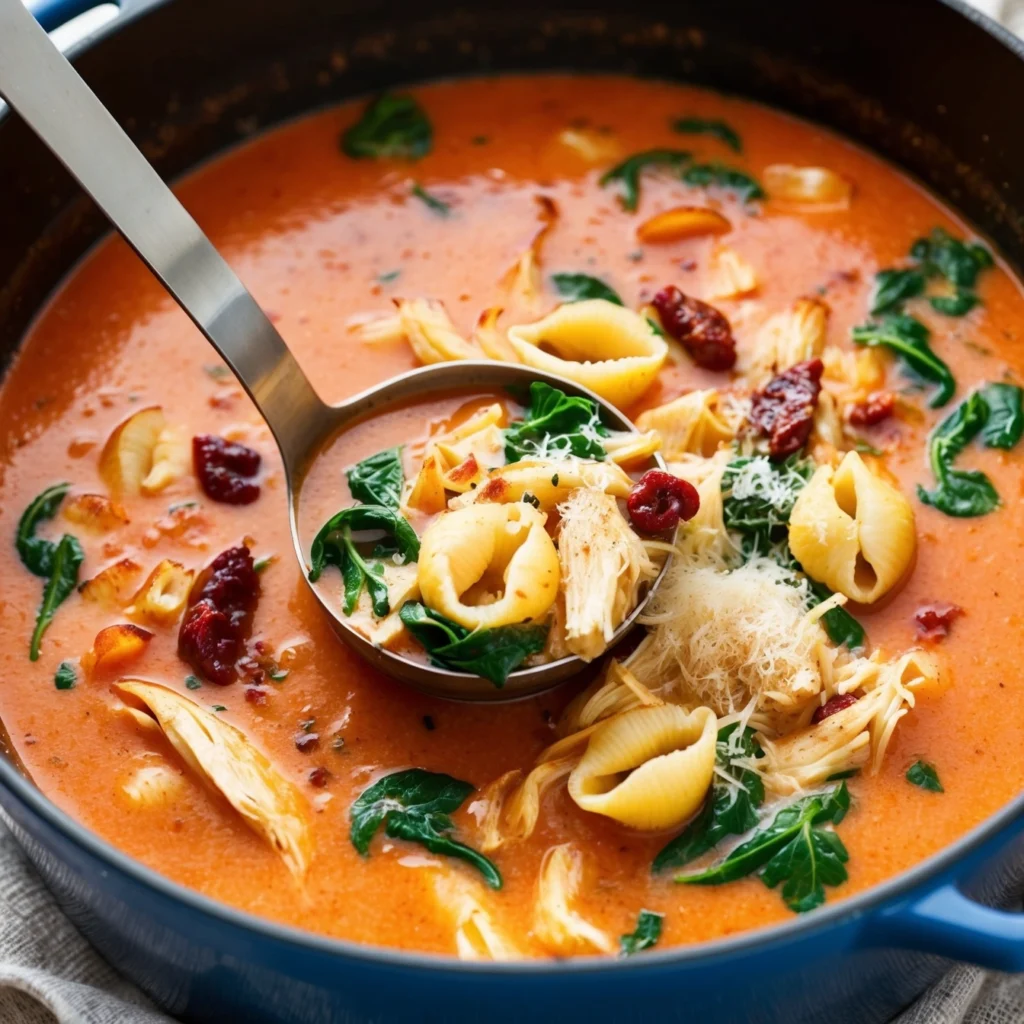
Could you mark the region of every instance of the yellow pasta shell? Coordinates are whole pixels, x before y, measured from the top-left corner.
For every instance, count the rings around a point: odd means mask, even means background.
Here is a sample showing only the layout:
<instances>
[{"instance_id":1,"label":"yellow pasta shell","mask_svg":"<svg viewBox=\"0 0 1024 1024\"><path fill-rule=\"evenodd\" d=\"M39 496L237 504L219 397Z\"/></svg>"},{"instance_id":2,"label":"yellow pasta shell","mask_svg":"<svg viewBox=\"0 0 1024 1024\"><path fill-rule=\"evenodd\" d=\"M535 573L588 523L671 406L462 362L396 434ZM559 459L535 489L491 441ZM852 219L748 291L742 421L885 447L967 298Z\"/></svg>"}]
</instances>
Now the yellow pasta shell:
<instances>
[{"instance_id":1,"label":"yellow pasta shell","mask_svg":"<svg viewBox=\"0 0 1024 1024\"><path fill-rule=\"evenodd\" d=\"M667 344L639 314L603 299L594 299L565 304L535 323L512 327L508 333L508 340L522 361L530 366L565 377L589 388L614 405L627 407L634 402L651 386L668 354Z\"/></svg>"},{"instance_id":2,"label":"yellow pasta shell","mask_svg":"<svg viewBox=\"0 0 1024 1024\"><path fill-rule=\"evenodd\" d=\"M560 571L557 550L545 529L546 515L520 501L512 504L478 504L446 513L433 522L423 534L417 575L423 601L431 608L470 629L492 627L541 619L551 609L558 592ZM501 589L503 594L489 603L472 604L463 599L471 589L485 600Z\"/></svg>"},{"instance_id":3,"label":"yellow pasta shell","mask_svg":"<svg viewBox=\"0 0 1024 1024\"><path fill-rule=\"evenodd\" d=\"M584 810L601 814L634 828L646 830L662 830L680 826L698 810L711 783L714 770L717 718L711 710L703 707L690 712L672 703L626 711L596 727L580 763L569 776L568 790L573 800Z\"/></svg>"},{"instance_id":4,"label":"yellow pasta shell","mask_svg":"<svg viewBox=\"0 0 1024 1024\"><path fill-rule=\"evenodd\" d=\"M820 466L796 501L790 519L789 542L792 553L810 576L856 602L867 604L877 601L897 584L911 566L916 550L915 520L911 506L896 488L870 471L857 452L848 452L836 471L827 466Z\"/></svg>"}]
</instances>

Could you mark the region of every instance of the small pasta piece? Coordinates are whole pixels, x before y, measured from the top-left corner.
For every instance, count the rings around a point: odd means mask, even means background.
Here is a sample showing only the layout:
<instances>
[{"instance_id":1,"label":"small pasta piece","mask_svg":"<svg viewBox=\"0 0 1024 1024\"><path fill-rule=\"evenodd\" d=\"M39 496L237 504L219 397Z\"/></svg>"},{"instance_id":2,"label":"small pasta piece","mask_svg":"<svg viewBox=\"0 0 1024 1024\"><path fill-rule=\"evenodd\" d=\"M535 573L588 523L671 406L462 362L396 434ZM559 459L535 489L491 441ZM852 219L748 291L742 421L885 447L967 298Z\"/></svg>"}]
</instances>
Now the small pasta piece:
<instances>
[{"instance_id":1,"label":"small pasta piece","mask_svg":"<svg viewBox=\"0 0 1024 1024\"><path fill-rule=\"evenodd\" d=\"M124 613L134 620L166 627L176 622L186 605L194 576L194 570L186 569L181 564L165 558L153 570L143 585L134 596L131 604Z\"/></svg>"},{"instance_id":2,"label":"small pasta piece","mask_svg":"<svg viewBox=\"0 0 1024 1024\"><path fill-rule=\"evenodd\" d=\"M656 430L661 437L663 456L669 460L676 460L688 454L710 457L724 444L729 444L734 440L745 418L744 403L713 388L690 392L666 404L641 413L636 422L640 430Z\"/></svg>"},{"instance_id":3,"label":"small pasta piece","mask_svg":"<svg viewBox=\"0 0 1024 1024\"><path fill-rule=\"evenodd\" d=\"M98 604L111 609L121 607L128 590L143 567L130 558L124 558L104 569L94 577L84 582L80 587L79 591L83 599L91 603Z\"/></svg>"},{"instance_id":4,"label":"small pasta piece","mask_svg":"<svg viewBox=\"0 0 1024 1024\"><path fill-rule=\"evenodd\" d=\"M577 488L559 507L558 555L566 610L566 647L588 663L604 653L616 630L636 606L641 588L657 575L657 567L649 558L642 542L623 517L614 496L586 488Z\"/></svg>"},{"instance_id":5,"label":"small pasta piece","mask_svg":"<svg viewBox=\"0 0 1024 1024\"><path fill-rule=\"evenodd\" d=\"M192 471L192 455L191 446L188 441L178 430L171 428L164 428L159 434L153 449L151 468L140 484L141 492L146 495L157 494L178 480L184 478Z\"/></svg>"},{"instance_id":6,"label":"small pasta piece","mask_svg":"<svg viewBox=\"0 0 1024 1024\"><path fill-rule=\"evenodd\" d=\"M603 444L610 460L619 465L626 465L648 458L662 448L662 437L656 430L647 430L643 432L611 432L609 436L603 439Z\"/></svg>"},{"instance_id":7,"label":"small pasta piece","mask_svg":"<svg viewBox=\"0 0 1024 1024\"><path fill-rule=\"evenodd\" d=\"M435 892L440 909L453 918L456 953L460 959L470 961L505 961L522 959L523 954L508 937L495 925L491 911L487 907L488 898L480 885L454 872L443 871L438 873L434 881Z\"/></svg>"},{"instance_id":8,"label":"small pasta piece","mask_svg":"<svg viewBox=\"0 0 1024 1024\"><path fill-rule=\"evenodd\" d=\"M312 853L312 839L307 820L305 803L297 788L281 774L241 731L177 692L159 684L136 679L122 679L114 687L138 722L150 728L154 720L162 733L197 777L223 796L248 825L280 855L291 872L300 879L305 873Z\"/></svg>"},{"instance_id":9,"label":"small pasta piece","mask_svg":"<svg viewBox=\"0 0 1024 1024\"><path fill-rule=\"evenodd\" d=\"M442 303L434 300L418 298L410 300L396 299L395 303L405 336L420 362L426 365L443 362L479 358L482 354L457 332Z\"/></svg>"},{"instance_id":10,"label":"small pasta piece","mask_svg":"<svg viewBox=\"0 0 1024 1024\"><path fill-rule=\"evenodd\" d=\"M560 955L598 952L610 954L616 949L611 937L581 916L571 905L580 889L583 879L583 854L570 844L566 843L549 848L545 854L541 866L534 916L533 931L537 938L550 952Z\"/></svg>"},{"instance_id":11,"label":"small pasta piece","mask_svg":"<svg viewBox=\"0 0 1024 1024\"><path fill-rule=\"evenodd\" d=\"M404 497L403 506L428 514L435 514L444 510L447 502L445 487L445 470L442 457L432 446L426 453L420 468L408 494Z\"/></svg>"},{"instance_id":12,"label":"small pasta piece","mask_svg":"<svg viewBox=\"0 0 1024 1024\"><path fill-rule=\"evenodd\" d=\"M508 331L508 339L522 362L532 367L567 378L588 388L615 406L627 407L637 400L653 383L668 354L667 344L639 314L603 299L591 299L565 304L535 323L515 326Z\"/></svg>"},{"instance_id":13,"label":"small pasta piece","mask_svg":"<svg viewBox=\"0 0 1024 1024\"><path fill-rule=\"evenodd\" d=\"M81 659L82 666L87 675L103 673L119 672L142 656L153 636L151 632L133 624L118 623L100 630L94 639L92 647Z\"/></svg>"},{"instance_id":14,"label":"small pasta piece","mask_svg":"<svg viewBox=\"0 0 1024 1024\"><path fill-rule=\"evenodd\" d=\"M121 791L131 804L139 808L150 808L163 806L173 801L182 789L182 778L180 772L175 771L165 764L153 763L135 769L121 787Z\"/></svg>"},{"instance_id":15,"label":"small pasta piece","mask_svg":"<svg viewBox=\"0 0 1024 1024\"><path fill-rule=\"evenodd\" d=\"M669 243L695 237L724 234L732 230L732 223L721 214L709 208L689 206L678 206L655 215L640 224L636 230L638 240L643 243Z\"/></svg>"},{"instance_id":16,"label":"small pasta piece","mask_svg":"<svg viewBox=\"0 0 1024 1024\"><path fill-rule=\"evenodd\" d=\"M161 406L152 406L140 410L118 425L111 434L101 452L99 466L101 475L111 490L117 494L136 495L141 494L143 482L153 469L155 449L167 425Z\"/></svg>"},{"instance_id":17,"label":"small pasta piece","mask_svg":"<svg viewBox=\"0 0 1024 1024\"><path fill-rule=\"evenodd\" d=\"M70 522L98 533L107 533L121 526L127 525L130 521L125 509L118 503L105 496L96 494L81 494L71 498L64 504L63 514Z\"/></svg>"},{"instance_id":18,"label":"small pasta piece","mask_svg":"<svg viewBox=\"0 0 1024 1024\"><path fill-rule=\"evenodd\" d=\"M453 499L448 505L452 510L477 504L521 502L527 492L536 499L541 510L548 511L566 499L573 490L584 488L601 491L619 498L627 498L634 482L623 469L613 462L596 462L577 460L525 459L492 471L483 485L472 491Z\"/></svg>"},{"instance_id":19,"label":"small pasta piece","mask_svg":"<svg viewBox=\"0 0 1024 1024\"><path fill-rule=\"evenodd\" d=\"M915 518L909 502L895 487L870 471L856 451L846 453L837 471L821 465L797 499L790 518L789 544L793 554L809 576L862 605L874 603L891 590L904 576L913 562L916 550Z\"/></svg>"},{"instance_id":20,"label":"small pasta piece","mask_svg":"<svg viewBox=\"0 0 1024 1024\"><path fill-rule=\"evenodd\" d=\"M703 803L714 774L717 719L714 712L704 706L690 712L675 704L634 708L601 723L590 737L585 753L568 780L568 793L582 810L604 815L632 828L654 831L676 828L693 816Z\"/></svg>"},{"instance_id":21,"label":"small pasta piece","mask_svg":"<svg viewBox=\"0 0 1024 1024\"><path fill-rule=\"evenodd\" d=\"M816 210L835 210L848 208L854 191L852 184L840 175L826 168L811 166L799 166L788 164L774 164L766 167L762 175L762 182L770 198Z\"/></svg>"},{"instance_id":22,"label":"small pasta piece","mask_svg":"<svg viewBox=\"0 0 1024 1024\"><path fill-rule=\"evenodd\" d=\"M759 288L759 281L755 268L747 259L730 247L718 245L712 253L709 272L708 300L737 299L753 294Z\"/></svg>"},{"instance_id":23,"label":"small pasta piece","mask_svg":"<svg viewBox=\"0 0 1024 1024\"><path fill-rule=\"evenodd\" d=\"M791 309L773 316L765 324L757 338L747 374L752 384L760 386L774 375L804 361L821 356L825 348L827 327L830 310L827 304L816 298L801 298L794 303Z\"/></svg>"},{"instance_id":24,"label":"small pasta piece","mask_svg":"<svg viewBox=\"0 0 1024 1024\"><path fill-rule=\"evenodd\" d=\"M496 325L504 310L500 307L491 307L486 309L481 313L474 330L473 339L487 357L496 361L516 363L520 361L516 352L509 342L505 333Z\"/></svg>"},{"instance_id":25,"label":"small pasta piece","mask_svg":"<svg viewBox=\"0 0 1024 1024\"><path fill-rule=\"evenodd\" d=\"M418 583L425 604L469 629L493 627L542 619L553 606L559 587L559 556L545 528L546 515L523 502L499 505L478 504L444 514L428 526L422 537L418 567ZM471 589L501 596L487 604L470 604L463 599Z\"/></svg>"},{"instance_id":26,"label":"small pasta piece","mask_svg":"<svg viewBox=\"0 0 1024 1024\"><path fill-rule=\"evenodd\" d=\"M622 157L622 147L617 137L611 133L585 127L563 129L556 138L560 146L568 149L586 163L596 166L616 163Z\"/></svg>"}]
</instances>

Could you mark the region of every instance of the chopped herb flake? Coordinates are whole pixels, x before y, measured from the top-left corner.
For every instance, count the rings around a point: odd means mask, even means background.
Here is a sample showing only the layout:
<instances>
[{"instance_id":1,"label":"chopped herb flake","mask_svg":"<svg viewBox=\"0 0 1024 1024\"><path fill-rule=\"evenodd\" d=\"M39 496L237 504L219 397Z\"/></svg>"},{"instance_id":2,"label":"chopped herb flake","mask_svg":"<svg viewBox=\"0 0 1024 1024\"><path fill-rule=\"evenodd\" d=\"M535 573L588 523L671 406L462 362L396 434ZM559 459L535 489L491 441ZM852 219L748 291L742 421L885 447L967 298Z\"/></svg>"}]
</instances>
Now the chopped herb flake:
<instances>
[{"instance_id":1,"label":"chopped herb flake","mask_svg":"<svg viewBox=\"0 0 1024 1024\"><path fill-rule=\"evenodd\" d=\"M914 785L931 792L944 793L944 788L939 779L935 766L923 760L918 760L906 772L906 780Z\"/></svg>"},{"instance_id":2,"label":"chopped herb flake","mask_svg":"<svg viewBox=\"0 0 1024 1024\"><path fill-rule=\"evenodd\" d=\"M662 930L664 915L656 912L644 909L639 913L636 927L632 933L620 937L621 956L630 956L642 951L653 947L659 940Z\"/></svg>"},{"instance_id":3,"label":"chopped herb flake","mask_svg":"<svg viewBox=\"0 0 1024 1024\"><path fill-rule=\"evenodd\" d=\"M62 661L55 674L54 680L56 689L61 690L68 690L75 687L77 680L77 671L74 663L66 660Z\"/></svg>"}]
</instances>

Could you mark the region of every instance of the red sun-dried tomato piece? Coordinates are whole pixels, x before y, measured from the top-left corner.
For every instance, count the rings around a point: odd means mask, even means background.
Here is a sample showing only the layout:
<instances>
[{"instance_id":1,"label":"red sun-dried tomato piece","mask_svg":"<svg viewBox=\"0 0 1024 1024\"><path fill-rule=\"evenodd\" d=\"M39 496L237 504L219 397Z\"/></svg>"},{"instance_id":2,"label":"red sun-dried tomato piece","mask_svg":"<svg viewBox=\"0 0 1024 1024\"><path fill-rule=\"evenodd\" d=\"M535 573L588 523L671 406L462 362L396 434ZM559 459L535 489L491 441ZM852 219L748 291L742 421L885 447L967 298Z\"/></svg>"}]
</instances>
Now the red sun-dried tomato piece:
<instances>
[{"instance_id":1,"label":"red sun-dried tomato piece","mask_svg":"<svg viewBox=\"0 0 1024 1024\"><path fill-rule=\"evenodd\" d=\"M670 285L657 292L652 301L664 330L684 347L697 365L710 370L721 371L731 369L736 363L736 344L727 318L716 308L700 300L687 296L675 286Z\"/></svg>"},{"instance_id":2,"label":"red sun-dried tomato piece","mask_svg":"<svg viewBox=\"0 0 1024 1024\"><path fill-rule=\"evenodd\" d=\"M205 494L214 501L235 505L250 504L258 499L261 487L255 480L261 465L261 455L252 449L214 435L198 435L193 438L193 462L196 475Z\"/></svg>"},{"instance_id":3,"label":"red sun-dried tomato piece","mask_svg":"<svg viewBox=\"0 0 1024 1024\"><path fill-rule=\"evenodd\" d=\"M871 393L865 401L856 403L850 410L848 417L850 424L856 426L874 426L888 418L893 414L895 406L895 395L891 392L881 391Z\"/></svg>"},{"instance_id":4,"label":"red sun-dried tomato piece","mask_svg":"<svg viewBox=\"0 0 1024 1024\"><path fill-rule=\"evenodd\" d=\"M834 695L822 705L816 709L811 719L812 724L818 724L827 718L855 704L858 698L852 694Z\"/></svg>"},{"instance_id":5,"label":"red sun-dried tomato piece","mask_svg":"<svg viewBox=\"0 0 1024 1024\"><path fill-rule=\"evenodd\" d=\"M963 609L955 604L944 602L932 602L919 607L915 613L914 618L917 635L920 639L932 642L937 642L949 635L954 620L964 614Z\"/></svg>"},{"instance_id":6,"label":"red sun-dried tomato piece","mask_svg":"<svg viewBox=\"0 0 1024 1024\"><path fill-rule=\"evenodd\" d=\"M821 387L823 364L819 358L799 363L772 378L765 387L752 396L750 421L769 441L769 455L775 459L782 459L802 449L806 443L812 429L814 413Z\"/></svg>"},{"instance_id":7,"label":"red sun-dried tomato piece","mask_svg":"<svg viewBox=\"0 0 1024 1024\"><path fill-rule=\"evenodd\" d=\"M195 671L212 682L222 685L233 683L238 675L237 663L244 657L260 592L260 581L247 546L238 546L222 552L199 574L190 593L189 604L179 631L178 654L191 665Z\"/></svg>"},{"instance_id":8,"label":"red sun-dried tomato piece","mask_svg":"<svg viewBox=\"0 0 1024 1024\"><path fill-rule=\"evenodd\" d=\"M655 469L647 471L632 488L627 499L627 509L634 525L644 533L657 533L674 529L680 521L688 521L698 512L700 501L698 493L692 484L664 471Z\"/></svg>"}]
</instances>

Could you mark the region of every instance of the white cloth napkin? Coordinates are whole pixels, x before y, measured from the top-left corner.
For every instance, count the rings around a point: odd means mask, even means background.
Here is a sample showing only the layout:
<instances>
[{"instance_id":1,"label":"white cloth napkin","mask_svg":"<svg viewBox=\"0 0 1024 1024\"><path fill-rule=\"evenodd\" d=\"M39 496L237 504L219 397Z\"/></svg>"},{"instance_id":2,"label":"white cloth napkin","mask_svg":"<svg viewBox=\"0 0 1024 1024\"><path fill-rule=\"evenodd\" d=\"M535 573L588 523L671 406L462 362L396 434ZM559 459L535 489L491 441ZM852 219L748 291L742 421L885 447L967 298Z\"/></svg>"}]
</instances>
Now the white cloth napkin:
<instances>
[{"instance_id":1,"label":"white cloth napkin","mask_svg":"<svg viewBox=\"0 0 1024 1024\"><path fill-rule=\"evenodd\" d=\"M173 1019L155 1009L150 1000L106 963L90 946L60 910L4 824L0 820L0 1024L150 1024L173 1024ZM996 974L963 964L954 968L892 1024L1024 1024L1024 976ZM1024 0L971 0L974 6L1000 21L1016 33L1024 36Z\"/></svg>"}]
</instances>

